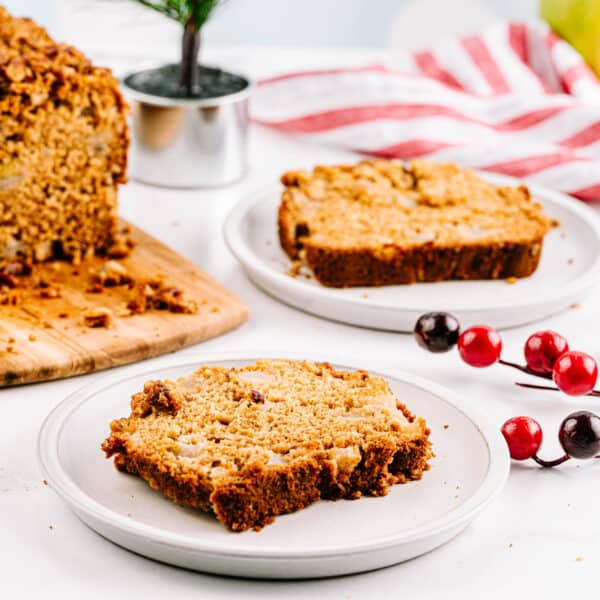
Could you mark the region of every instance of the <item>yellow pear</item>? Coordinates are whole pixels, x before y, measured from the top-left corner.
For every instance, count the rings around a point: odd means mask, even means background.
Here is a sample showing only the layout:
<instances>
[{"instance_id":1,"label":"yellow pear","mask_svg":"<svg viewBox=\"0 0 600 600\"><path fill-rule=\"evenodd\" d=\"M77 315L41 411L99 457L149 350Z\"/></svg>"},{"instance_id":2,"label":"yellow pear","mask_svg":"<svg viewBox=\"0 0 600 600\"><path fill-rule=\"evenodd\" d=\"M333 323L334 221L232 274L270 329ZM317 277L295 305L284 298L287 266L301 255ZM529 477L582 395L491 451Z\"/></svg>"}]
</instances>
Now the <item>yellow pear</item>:
<instances>
[{"instance_id":1,"label":"yellow pear","mask_svg":"<svg viewBox=\"0 0 600 600\"><path fill-rule=\"evenodd\" d=\"M540 14L558 35L563 38L579 51L592 68L600 75L600 0L540 0Z\"/></svg>"}]
</instances>

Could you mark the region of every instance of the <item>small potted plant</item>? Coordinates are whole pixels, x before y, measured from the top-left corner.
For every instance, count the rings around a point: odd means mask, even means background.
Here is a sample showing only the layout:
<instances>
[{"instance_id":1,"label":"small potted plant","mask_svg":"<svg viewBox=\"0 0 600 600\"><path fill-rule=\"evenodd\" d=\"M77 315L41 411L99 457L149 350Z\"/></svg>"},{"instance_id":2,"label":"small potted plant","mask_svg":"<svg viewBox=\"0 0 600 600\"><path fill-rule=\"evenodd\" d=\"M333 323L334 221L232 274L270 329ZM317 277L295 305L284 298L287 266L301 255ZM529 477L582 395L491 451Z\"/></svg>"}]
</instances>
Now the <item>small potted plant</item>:
<instances>
[{"instance_id":1,"label":"small potted plant","mask_svg":"<svg viewBox=\"0 0 600 600\"><path fill-rule=\"evenodd\" d=\"M170 187L189 188L223 185L239 180L247 170L247 143L249 80L245 77L199 64L202 28L221 0L133 0L179 22L182 28L181 58L179 64L163 64L129 74L123 80L124 91L132 106L132 147L130 157L130 172L133 178L146 183Z\"/></svg>"}]
</instances>

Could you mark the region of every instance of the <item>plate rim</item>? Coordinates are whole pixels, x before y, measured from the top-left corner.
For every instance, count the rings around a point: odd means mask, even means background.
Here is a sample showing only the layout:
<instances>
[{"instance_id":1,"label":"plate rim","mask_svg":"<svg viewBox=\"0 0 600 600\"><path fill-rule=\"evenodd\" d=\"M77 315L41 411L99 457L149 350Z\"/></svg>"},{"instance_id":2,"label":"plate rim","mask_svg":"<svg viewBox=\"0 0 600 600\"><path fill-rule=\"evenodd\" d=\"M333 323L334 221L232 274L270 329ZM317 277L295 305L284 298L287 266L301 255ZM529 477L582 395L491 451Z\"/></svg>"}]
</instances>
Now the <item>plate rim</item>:
<instances>
[{"instance_id":1,"label":"plate rim","mask_svg":"<svg viewBox=\"0 0 600 600\"><path fill-rule=\"evenodd\" d=\"M242 231L248 213L269 194L276 194L276 184L256 188L245 195L228 213L223 225L223 234L227 247L249 275L249 271L259 272L262 278L282 285L298 297L309 295L318 300L339 302L343 306L395 312L423 312L421 305L396 304L389 301L383 301L370 297L366 300L339 293L340 289L320 285L310 286L303 281L276 270L260 258L245 240ZM527 295L527 301L521 298L493 304L488 304L484 307L454 306L450 309L457 313L487 313L499 310L525 310L543 304L555 304L583 293L597 281L600 275L600 251L589 268L564 286L556 286L551 296L540 292ZM555 204L574 215L588 226L595 235L596 246L600 249L600 217L586 204L571 197L565 193L509 176L500 174L474 170L475 173L495 185L508 185L512 186L527 185L534 198L538 197L542 203L547 202Z\"/></svg>"},{"instance_id":2,"label":"plate rim","mask_svg":"<svg viewBox=\"0 0 600 600\"><path fill-rule=\"evenodd\" d=\"M158 526L142 524L112 510L88 495L71 479L61 463L58 450L61 433L72 414L99 392L130 379L145 375L149 377L159 369L189 367L229 360L252 361L261 358L283 358L313 360L325 360L320 352L233 351L211 352L164 359L154 366L142 365L127 367L121 372L102 376L91 384L85 384L59 402L43 421L38 435L37 450L38 460L45 478L49 481L52 488L76 514L82 513L127 535L145 539L163 546L216 557L256 560L309 560L366 554L399 546L440 534L467 524L501 493L508 478L510 467L510 458L499 429L491 426L478 412L464 406L459 396L449 389L433 381L395 368L386 363L376 366L369 360L364 360L357 357L327 356L327 361L345 368L362 368L374 373L413 385L437 396L473 423L487 445L489 460L487 472L473 495L462 504L430 522L380 539L344 547L340 546L299 550L284 548L246 550L237 548L227 548L227 544L202 543L203 539L192 539L188 536L166 531Z\"/></svg>"}]
</instances>

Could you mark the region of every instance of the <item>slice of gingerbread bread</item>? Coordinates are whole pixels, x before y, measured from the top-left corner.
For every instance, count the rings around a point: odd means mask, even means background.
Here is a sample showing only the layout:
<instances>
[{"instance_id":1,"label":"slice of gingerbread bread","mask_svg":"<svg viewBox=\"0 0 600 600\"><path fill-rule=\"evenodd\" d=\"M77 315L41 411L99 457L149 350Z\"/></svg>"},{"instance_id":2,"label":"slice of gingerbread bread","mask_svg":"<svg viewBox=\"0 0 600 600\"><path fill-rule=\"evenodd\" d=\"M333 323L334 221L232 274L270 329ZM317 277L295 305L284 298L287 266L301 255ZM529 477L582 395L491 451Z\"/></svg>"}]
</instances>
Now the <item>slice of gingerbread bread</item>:
<instances>
[{"instance_id":1,"label":"slice of gingerbread bread","mask_svg":"<svg viewBox=\"0 0 600 600\"><path fill-rule=\"evenodd\" d=\"M131 416L111 422L111 434L101 446L108 457L114 456L116 468L141 477L176 503L211 512L232 531L259 529L281 514L297 511L321 499L358 498L362 495L384 496L391 485L421 478L431 456L428 428L424 420L413 416L393 394L385 380L362 371L349 372L335 369L326 363L279 360L261 360L241 368L202 367L190 376L171 381L150 381L131 399Z\"/></svg>"},{"instance_id":2,"label":"slice of gingerbread bread","mask_svg":"<svg viewBox=\"0 0 600 600\"><path fill-rule=\"evenodd\" d=\"M361 162L355 165L317 166L312 172L296 171L285 173L281 179L284 186L278 219L280 244L291 259L310 268L320 283L332 287L375 286L456 279L491 279L529 276L537 269L544 237L552 225L539 203L533 200L527 187L500 187L492 185L470 171L461 169L452 164L438 164L421 160L405 163L398 161L375 160Z\"/></svg>"}]
</instances>

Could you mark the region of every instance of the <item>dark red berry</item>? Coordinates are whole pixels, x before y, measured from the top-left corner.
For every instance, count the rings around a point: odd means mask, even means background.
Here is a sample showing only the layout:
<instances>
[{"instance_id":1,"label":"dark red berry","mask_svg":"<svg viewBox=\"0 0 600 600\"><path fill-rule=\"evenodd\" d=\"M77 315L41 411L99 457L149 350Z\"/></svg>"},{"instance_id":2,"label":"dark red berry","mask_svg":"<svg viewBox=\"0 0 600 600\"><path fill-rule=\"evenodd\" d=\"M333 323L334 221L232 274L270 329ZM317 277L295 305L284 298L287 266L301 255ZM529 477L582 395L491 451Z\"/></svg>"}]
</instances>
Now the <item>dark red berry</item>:
<instances>
[{"instance_id":1,"label":"dark red berry","mask_svg":"<svg viewBox=\"0 0 600 600\"><path fill-rule=\"evenodd\" d=\"M581 459L588 459L600 454L600 417L589 411L582 410L573 413L565 418L560 427L559 434L559 441L566 454L574 458Z\"/></svg>"},{"instance_id":2,"label":"dark red berry","mask_svg":"<svg viewBox=\"0 0 600 600\"><path fill-rule=\"evenodd\" d=\"M414 330L414 335L417 342L422 348L434 353L438 353L447 352L455 346L458 340L459 334L459 324L457 319L449 313L443 312L431 312L422 315L417 321Z\"/></svg>"},{"instance_id":3,"label":"dark red berry","mask_svg":"<svg viewBox=\"0 0 600 600\"><path fill-rule=\"evenodd\" d=\"M537 421L530 417L524 416L517 416L506 421L502 427L501 431L507 443L511 458L515 460L525 460L534 456L538 451L542 443L543 436L541 427Z\"/></svg>"},{"instance_id":4,"label":"dark red berry","mask_svg":"<svg viewBox=\"0 0 600 600\"><path fill-rule=\"evenodd\" d=\"M589 355L582 352L570 351L561 355L556 361L553 370L553 379L557 386L565 393L574 396L583 395L591 391L596 383L598 375L598 368L595 360Z\"/></svg>"},{"instance_id":5,"label":"dark red berry","mask_svg":"<svg viewBox=\"0 0 600 600\"><path fill-rule=\"evenodd\" d=\"M556 361L561 355L569 350L569 346L567 340L559 334L551 330L547 330L534 333L527 340L524 347L524 353L527 365L532 372L545 375L552 373L553 368Z\"/></svg>"},{"instance_id":6,"label":"dark red berry","mask_svg":"<svg viewBox=\"0 0 600 600\"><path fill-rule=\"evenodd\" d=\"M468 364L475 367L486 367L491 365L497 361L500 357L502 346L502 341L498 332L493 328L486 326L474 326L464 331L459 337L458 344L458 348L462 359Z\"/></svg>"}]
</instances>

